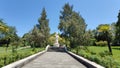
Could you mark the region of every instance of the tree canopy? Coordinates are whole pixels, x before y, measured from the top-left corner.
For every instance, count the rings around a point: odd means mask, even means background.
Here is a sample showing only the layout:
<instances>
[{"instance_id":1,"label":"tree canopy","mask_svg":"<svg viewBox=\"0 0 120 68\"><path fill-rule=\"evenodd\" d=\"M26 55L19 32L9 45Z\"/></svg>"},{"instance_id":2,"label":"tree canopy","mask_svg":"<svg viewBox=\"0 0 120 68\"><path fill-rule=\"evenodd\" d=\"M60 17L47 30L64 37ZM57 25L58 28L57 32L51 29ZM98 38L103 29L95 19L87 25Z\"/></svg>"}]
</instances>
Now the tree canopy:
<instances>
[{"instance_id":1,"label":"tree canopy","mask_svg":"<svg viewBox=\"0 0 120 68\"><path fill-rule=\"evenodd\" d=\"M116 30L115 39L115 43L118 45L120 45L120 10L118 16L118 21L116 23Z\"/></svg>"},{"instance_id":2,"label":"tree canopy","mask_svg":"<svg viewBox=\"0 0 120 68\"><path fill-rule=\"evenodd\" d=\"M1 33L5 33L9 31L9 29L7 25L2 21L4 20L0 20L0 31Z\"/></svg>"},{"instance_id":3,"label":"tree canopy","mask_svg":"<svg viewBox=\"0 0 120 68\"><path fill-rule=\"evenodd\" d=\"M109 52L112 54L111 44L110 46L111 39L110 26L109 24L100 24L97 28L97 33L96 37L97 41L102 41L100 40L105 41L107 41L108 44Z\"/></svg>"},{"instance_id":4,"label":"tree canopy","mask_svg":"<svg viewBox=\"0 0 120 68\"><path fill-rule=\"evenodd\" d=\"M72 47L76 47L76 45L82 45L83 43L82 44L83 38L83 36L85 32L86 28L86 24L84 20L79 14L78 12L73 11L73 6L70 6L68 2L67 4L65 4L62 11L61 10L60 21L58 28L61 32L63 34L60 34L64 37L66 37L64 38L70 41L71 48Z\"/></svg>"},{"instance_id":5,"label":"tree canopy","mask_svg":"<svg viewBox=\"0 0 120 68\"><path fill-rule=\"evenodd\" d=\"M32 47L46 47L44 46L48 45L48 39L50 35L49 21L49 19L47 19L47 16L45 8L44 7L41 13L41 15L38 20L38 24L36 24L32 30L23 37L23 40L27 41L28 42L29 42Z\"/></svg>"}]
</instances>

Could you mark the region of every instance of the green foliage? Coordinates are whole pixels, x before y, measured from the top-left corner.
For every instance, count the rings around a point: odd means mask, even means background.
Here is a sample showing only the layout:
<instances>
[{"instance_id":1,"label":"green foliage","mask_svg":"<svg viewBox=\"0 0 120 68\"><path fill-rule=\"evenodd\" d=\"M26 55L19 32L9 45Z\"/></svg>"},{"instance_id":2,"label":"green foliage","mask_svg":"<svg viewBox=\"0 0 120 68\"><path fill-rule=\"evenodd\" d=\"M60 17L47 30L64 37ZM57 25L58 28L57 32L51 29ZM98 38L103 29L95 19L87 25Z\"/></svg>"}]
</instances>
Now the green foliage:
<instances>
[{"instance_id":1,"label":"green foliage","mask_svg":"<svg viewBox=\"0 0 120 68\"><path fill-rule=\"evenodd\" d=\"M96 46L106 46L107 45L107 41L97 41L99 42L95 42Z\"/></svg>"},{"instance_id":2,"label":"green foliage","mask_svg":"<svg viewBox=\"0 0 120 68\"><path fill-rule=\"evenodd\" d=\"M87 58L92 61L96 62L97 63L101 63L101 58L95 55L89 55Z\"/></svg>"},{"instance_id":3,"label":"green foliage","mask_svg":"<svg viewBox=\"0 0 120 68\"><path fill-rule=\"evenodd\" d=\"M115 60L114 60L112 56L105 56L103 60L102 58L101 64L105 66L107 68L120 68L119 62L118 64Z\"/></svg>"},{"instance_id":4,"label":"green foliage","mask_svg":"<svg viewBox=\"0 0 120 68\"><path fill-rule=\"evenodd\" d=\"M73 10L73 6L70 6L68 3L64 5L63 10L62 12L61 10L60 21L58 28L62 33L61 36L65 38L65 39L70 41L70 45L72 46L69 46L73 48L74 47L78 47L75 45L83 45L83 36L85 32L86 26L84 19L79 15L80 14L74 11Z\"/></svg>"},{"instance_id":5,"label":"green foliage","mask_svg":"<svg viewBox=\"0 0 120 68\"><path fill-rule=\"evenodd\" d=\"M116 30L115 39L115 43L118 45L120 45L120 10L118 16L118 21L116 23Z\"/></svg>"},{"instance_id":6,"label":"green foliage","mask_svg":"<svg viewBox=\"0 0 120 68\"><path fill-rule=\"evenodd\" d=\"M21 38L19 42L22 42L20 43L21 45L22 46L26 46L31 45L31 39L32 41L31 37L31 33L30 35L31 32L28 33L24 34L22 38Z\"/></svg>"},{"instance_id":7,"label":"green foliage","mask_svg":"<svg viewBox=\"0 0 120 68\"><path fill-rule=\"evenodd\" d=\"M17 42L13 42L12 44L11 42L12 50L13 53L17 52L17 50L19 43Z\"/></svg>"},{"instance_id":8,"label":"green foliage","mask_svg":"<svg viewBox=\"0 0 120 68\"><path fill-rule=\"evenodd\" d=\"M114 25L116 25L114 21L110 26L111 32L111 37L112 35L111 40L113 44L116 43L115 40L116 28L116 26Z\"/></svg>"},{"instance_id":9,"label":"green foliage","mask_svg":"<svg viewBox=\"0 0 120 68\"><path fill-rule=\"evenodd\" d=\"M106 51L102 51L104 52L99 52L99 54L101 57L110 56L110 52Z\"/></svg>"},{"instance_id":10,"label":"green foliage","mask_svg":"<svg viewBox=\"0 0 120 68\"><path fill-rule=\"evenodd\" d=\"M37 27L33 27L35 28L32 30L32 34L31 32L29 39L30 37L29 42L32 47L41 47L45 45L44 43L45 39L44 38L45 36L41 33Z\"/></svg>"},{"instance_id":11,"label":"green foliage","mask_svg":"<svg viewBox=\"0 0 120 68\"><path fill-rule=\"evenodd\" d=\"M16 33L17 31L15 27L11 26L9 26L9 30L7 34L6 35L7 38L10 38L11 43L17 41L19 41L19 38L17 34Z\"/></svg>"},{"instance_id":12,"label":"green foliage","mask_svg":"<svg viewBox=\"0 0 120 68\"><path fill-rule=\"evenodd\" d=\"M11 26L9 26L6 24L1 20L0 21L0 44L5 46L6 43L6 51L7 51L9 44L10 44L19 40L19 38L17 34L15 33L17 32L15 27Z\"/></svg>"},{"instance_id":13,"label":"green foliage","mask_svg":"<svg viewBox=\"0 0 120 68\"><path fill-rule=\"evenodd\" d=\"M24 46L29 45L34 48L35 47L46 47L44 46L48 45L48 39L50 35L49 21L47 18L46 12L44 7L41 14L41 16L38 20L39 24L35 25L33 29L28 33L27 33L23 36L21 40L23 45Z\"/></svg>"},{"instance_id":14,"label":"green foliage","mask_svg":"<svg viewBox=\"0 0 120 68\"><path fill-rule=\"evenodd\" d=\"M59 33L58 35L59 35L58 41L60 45L65 45L69 45L69 42L68 41L63 38L65 37L61 37ZM49 45L54 45L55 41L55 33L54 33L52 34L51 34L48 40ZM69 47L70 46L68 46L68 47Z\"/></svg>"},{"instance_id":15,"label":"green foliage","mask_svg":"<svg viewBox=\"0 0 120 68\"><path fill-rule=\"evenodd\" d=\"M41 34L44 36L43 40L42 44L43 43L44 46L45 44L45 47L48 43L48 39L50 35L49 20L50 19L47 19L46 11L44 7L41 14L41 17L38 19L39 25L37 25L39 29Z\"/></svg>"},{"instance_id":16,"label":"green foliage","mask_svg":"<svg viewBox=\"0 0 120 68\"><path fill-rule=\"evenodd\" d=\"M94 41L94 37L91 30L88 30L88 32L87 30L83 36L83 45L89 46L87 45L93 45Z\"/></svg>"},{"instance_id":17,"label":"green foliage","mask_svg":"<svg viewBox=\"0 0 120 68\"><path fill-rule=\"evenodd\" d=\"M15 27L11 26L9 26L2 21L0 19L0 38L7 38L5 39L10 38L11 42L13 42L19 39L19 38L16 33L17 32Z\"/></svg>"},{"instance_id":18,"label":"green foliage","mask_svg":"<svg viewBox=\"0 0 120 68\"><path fill-rule=\"evenodd\" d=\"M48 44L51 45L53 45L55 42L55 33L51 34L48 40Z\"/></svg>"},{"instance_id":19,"label":"green foliage","mask_svg":"<svg viewBox=\"0 0 120 68\"><path fill-rule=\"evenodd\" d=\"M4 34L8 32L9 30L8 25L7 25L3 22L4 21L0 19L0 33Z\"/></svg>"},{"instance_id":20,"label":"green foliage","mask_svg":"<svg viewBox=\"0 0 120 68\"><path fill-rule=\"evenodd\" d=\"M1 68L1 67L16 61L24 58L36 53L43 50L45 48L35 48L34 52L32 49L33 48L25 48L27 49L18 50L17 52L11 53L13 52L8 52L3 54L3 52L0 56L0 68Z\"/></svg>"},{"instance_id":21,"label":"green foliage","mask_svg":"<svg viewBox=\"0 0 120 68\"><path fill-rule=\"evenodd\" d=\"M106 47L90 46L88 47L87 48L82 46L83 47L80 47L78 54L79 55L84 57L99 64L106 67L107 68L120 68L119 60L115 60L117 59L119 58L113 58L118 55L117 54L115 51L113 54L113 56L112 56L109 51L106 51ZM75 53L76 53L76 49L72 49L71 51ZM118 50L117 49L117 51L118 51ZM115 55L115 53L116 53L116 54Z\"/></svg>"},{"instance_id":22,"label":"green foliage","mask_svg":"<svg viewBox=\"0 0 120 68\"><path fill-rule=\"evenodd\" d=\"M59 41L60 45L65 45L67 41L65 41L65 39L59 36Z\"/></svg>"},{"instance_id":23,"label":"green foliage","mask_svg":"<svg viewBox=\"0 0 120 68\"><path fill-rule=\"evenodd\" d=\"M95 35L95 37L97 41L102 41L100 40L105 41L111 41L111 35L110 31L111 33L109 24L100 24L97 28Z\"/></svg>"},{"instance_id":24,"label":"green foliage","mask_svg":"<svg viewBox=\"0 0 120 68\"><path fill-rule=\"evenodd\" d=\"M110 43L111 41L111 36L112 36L110 32L110 28L109 24L102 24L97 27L97 32L95 37L97 40L98 41L107 41L108 45L109 52L112 54L112 51Z\"/></svg>"}]
</instances>

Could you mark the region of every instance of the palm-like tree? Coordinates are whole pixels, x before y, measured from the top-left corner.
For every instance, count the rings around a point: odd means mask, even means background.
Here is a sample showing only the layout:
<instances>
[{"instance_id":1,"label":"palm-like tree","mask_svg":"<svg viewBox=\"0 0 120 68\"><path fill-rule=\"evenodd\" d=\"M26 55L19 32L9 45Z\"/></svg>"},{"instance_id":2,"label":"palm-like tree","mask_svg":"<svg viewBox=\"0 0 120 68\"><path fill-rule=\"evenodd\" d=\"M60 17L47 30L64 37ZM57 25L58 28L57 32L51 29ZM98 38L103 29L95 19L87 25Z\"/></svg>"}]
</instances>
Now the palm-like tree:
<instances>
[{"instance_id":1,"label":"palm-like tree","mask_svg":"<svg viewBox=\"0 0 120 68\"><path fill-rule=\"evenodd\" d=\"M100 25L98 28L98 32L103 34L101 35L103 36L101 40L107 41L108 45L109 52L112 54L112 50L110 44L111 39L110 36L110 31L109 33L110 29L110 26L107 24L102 24L104 25Z\"/></svg>"}]
</instances>

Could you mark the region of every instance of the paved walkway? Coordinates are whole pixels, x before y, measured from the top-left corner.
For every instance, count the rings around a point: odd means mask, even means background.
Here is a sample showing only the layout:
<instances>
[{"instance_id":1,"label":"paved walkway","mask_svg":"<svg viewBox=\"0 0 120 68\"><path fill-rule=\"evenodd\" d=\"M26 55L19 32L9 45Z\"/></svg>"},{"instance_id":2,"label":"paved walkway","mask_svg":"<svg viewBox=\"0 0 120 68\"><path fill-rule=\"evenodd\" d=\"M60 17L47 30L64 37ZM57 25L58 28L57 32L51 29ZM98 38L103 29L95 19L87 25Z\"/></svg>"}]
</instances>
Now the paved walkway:
<instances>
[{"instance_id":1,"label":"paved walkway","mask_svg":"<svg viewBox=\"0 0 120 68\"><path fill-rule=\"evenodd\" d=\"M37 58L31 62L22 67L23 68L87 68L82 64L80 63L69 55L67 53L63 52L46 52L46 53Z\"/></svg>"}]
</instances>

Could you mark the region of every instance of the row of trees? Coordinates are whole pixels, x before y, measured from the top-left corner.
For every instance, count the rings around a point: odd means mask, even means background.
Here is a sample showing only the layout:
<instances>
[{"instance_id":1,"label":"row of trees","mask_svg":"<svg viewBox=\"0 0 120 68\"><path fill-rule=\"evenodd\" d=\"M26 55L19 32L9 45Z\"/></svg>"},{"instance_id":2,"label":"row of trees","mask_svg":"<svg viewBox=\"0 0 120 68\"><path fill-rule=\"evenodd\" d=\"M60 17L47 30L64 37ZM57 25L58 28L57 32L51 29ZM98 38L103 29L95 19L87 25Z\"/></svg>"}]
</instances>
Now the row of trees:
<instances>
[{"instance_id":1,"label":"row of trees","mask_svg":"<svg viewBox=\"0 0 120 68\"><path fill-rule=\"evenodd\" d=\"M101 24L94 30L86 30L87 24L86 25L85 21L79 13L80 12L77 12L73 10L73 6L70 6L68 2L67 4L65 4L63 8L60 12L61 14L59 18L60 20L60 24L59 22L58 28L61 32L60 37L62 39L61 42L60 40L61 44L65 44L71 48L75 48L81 45L94 45L93 43L100 41L107 41L110 52L112 52L110 46L111 42L115 44L120 44L120 14L119 12L118 18L118 22L116 23L111 24L113 25L105 24ZM47 20L47 16L45 8L43 8L40 18L38 20L38 24L35 25L33 29L29 32L25 34L24 35L21 40L24 44L24 46L29 45L31 45L33 47L45 47L47 44L52 44L54 42L52 40L52 43L51 42L52 39L54 34L50 35L49 20L48 18ZM11 41L14 41L19 39L19 37L17 36L15 27L13 27L6 25L1 19L0 22L0 37L5 38L10 38Z\"/></svg>"},{"instance_id":2,"label":"row of trees","mask_svg":"<svg viewBox=\"0 0 120 68\"><path fill-rule=\"evenodd\" d=\"M116 23L108 24L102 24L98 25L98 27L94 30L86 30L87 25L86 24L84 20L81 15L77 12L73 10L73 6L71 6L67 3L68 4L65 4L62 11L60 11L61 15L60 16L60 22L58 28L61 32L61 37L64 37L66 40L70 42L70 47L73 48L78 47L80 45L96 45L96 42L102 41L106 41L109 49L109 51L112 55L112 51L111 46L110 44L115 45L120 45L120 12L118 15L118 21Z\"/></svg>"},{"instance_id":3,"label":"row of trees","mask_svg":"<svg viewBox=\"0 0 120 68\"><path fill-rule=\"evenodd\" d=\"M2 21L4 20L0 20L0 41L1 47L3 44L7 44L7 48L9 44L10 43L15 43L13 42L21 43L17 45L24 45L22 46L30 45L32 47L45 47L49 42L48 43L49 40L48 39L50 35L49 20L48 18L47 20L47 16L45 8L43 8L41 15L41 16L38 20L39 23L35 25L33 29L29 32L25 34L24 35L22 38L18 37L16 33L17 32L15 27L9 26Z\"/></svg>"},{"instance_id":4,"label":"row of trees","mask_svg":"<svg viewBox=\"0 0 120 68\"><path fill-rule=\"evenodd\" d=\"M107 41L109 48L110 51L110 46L111 42L115 44L115 43L118 44L120 43L120 35L119 37L120 29L120 14L119 12L118 18L118 22L116 23L112 23L111 25L109 24L101 24L94 30L86 30L87 24L86 25L85 21L79 13L80 12L77 12L73 10L73 6L70 6L69 3L65 4L63 8L60 12L61 14L59 18L60 20L60 24L59 22L58 28L61 32L61 38L65 39L65 40L64 44L68 45L72 48L76 47L80 45L94 45L95 42L102 41ZM23 40L28 42L29 43L31 44L29 45L33 45L33 44L38 47L41 46L45 46L50 43L51 43L49 39L53 37L49 37L54 35L50 35L49 20L47 19L47 15L44 7L41 14L41 16L38 20L39 23L36 25L34 27L31 31L23 36Z\"/></svg>"},{"instance_id":5,"label":"row of trees","mask_svg":"<svg viewBox=\"0 0 120 68\"><path fill-rule=\"evenodd\" d=\"M79 45L83 45L87 42L84 40L87 40L88 39L87 34L90 33L86 31L86 26L87 26L84 20L79 14L78 12L73 11L73 6L71 6L67 3L68 4L64 4L66 5L64 6L62 11L60 11L61 15L60 16L60 23L58 27L62 33L60 36L61 40L60 43L62 44L66 44L73 48L78 46ZM36 47L46 46L48 44L53 44L53 40L52 42L54 36L53 35L55 34L51 34L50 36L49 20L47 18L46 12L44 7L41 14L41 16L38 20L39 24L35 25L33 29L28 33L23 36L23 40L25 41L25 46L27 41L31 46L34 45ZM90 41L86 41L88 42Z\"/></svg>"}]
</instances>

